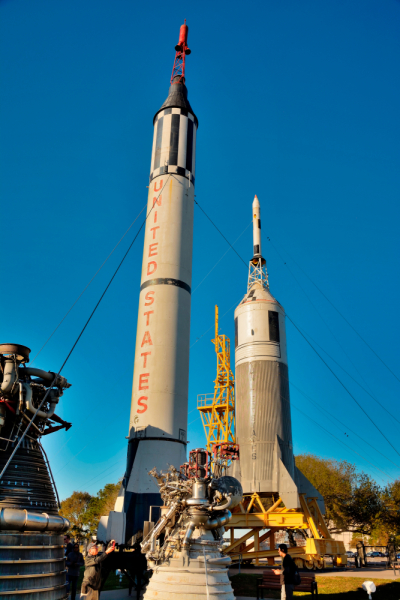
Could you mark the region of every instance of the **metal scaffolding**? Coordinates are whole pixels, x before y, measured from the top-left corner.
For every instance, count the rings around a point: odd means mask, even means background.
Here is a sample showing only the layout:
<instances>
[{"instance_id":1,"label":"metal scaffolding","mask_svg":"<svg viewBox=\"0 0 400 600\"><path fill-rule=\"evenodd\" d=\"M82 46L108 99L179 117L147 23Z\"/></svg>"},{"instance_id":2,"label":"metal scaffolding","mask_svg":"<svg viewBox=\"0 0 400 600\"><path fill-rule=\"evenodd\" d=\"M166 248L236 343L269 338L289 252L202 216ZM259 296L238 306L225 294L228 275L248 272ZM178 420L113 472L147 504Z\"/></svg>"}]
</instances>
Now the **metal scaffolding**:
<instances>
[{"instance_id":1,"label":"metal scaffolding","mask_svg":"<svg viewBox=\"0 0 400 600\"><path fill-rule=\"evenodd\" d=\"M215 351L217 356L217 376L215 380L214 394L202 394L198 395L197 404L201 417L207 441L207 450L211 453L213 449L213 445L218 442L235 442L235 411L234 378L230 365L230 341L228 336L218 334L218 306L215 306L215 337L212 341L215 347Z\"/></svg>"}]
</instances>

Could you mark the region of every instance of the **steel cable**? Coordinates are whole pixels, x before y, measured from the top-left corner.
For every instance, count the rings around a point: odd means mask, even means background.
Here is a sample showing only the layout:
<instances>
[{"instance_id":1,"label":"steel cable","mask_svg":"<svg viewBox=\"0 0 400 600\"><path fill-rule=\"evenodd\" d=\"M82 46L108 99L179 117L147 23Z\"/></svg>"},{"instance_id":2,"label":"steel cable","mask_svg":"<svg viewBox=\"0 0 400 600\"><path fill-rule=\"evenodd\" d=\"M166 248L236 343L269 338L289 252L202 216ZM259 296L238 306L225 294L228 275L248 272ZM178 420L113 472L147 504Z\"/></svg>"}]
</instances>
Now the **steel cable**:
<instances>
[{"instance_id":1,"label":"steel cable","mask_svg":"<svg viewBox=\"0 0 400 600\"><path fill-rule=\"evenodd\" d=\"M352 398L382 436L386 440L396 453L400 456L400 454L397 450L374 421L368 414L362 406L351 393L340 379L323 358L317 351L308 339L304 335L291 318L286 314L286 315L291 322L314 351L320 359L335 377L351 398ZM235 252L239 258L245 265L247 270L247 265L244 260L233 247L231 243L227 239L212 220L202 208L196 200L195 202L199 207L207 218L213 225L217 230L223 238ZM205 332L201 337L197 339L195 343L201 339L207 332ZM206 331L208 331L213 327L211 327Z\"/></svg>"},{"instance_id":2,"label":"steel cable","mask_svg":"<svg viewBox=\"0 0 400 600\"><path fill-rule=\"evenodd\" d=\"M37 415L47 398L53 386L63 369L82 336L94 315L96 311L124 262L128 254L154 208L156 204L155 201L136 234L134 238L116 269L110 280L82 329L68 354L54 378L51 384L43 398L39 406L36 410L30 422L16 445L0 475L0 481L22 442L25 436L32 425ZM170 176L168 176L156 199L161 195L161 194Z\"/></svg>"},{"instance_id":3,"label":"steel cable","mask_svg":"<svg viewBox=\"0 0 400 600\"><path fill-rule=\"evenodd\" d=\"M289 253L285 250L291 259L298 267L314 286L327 301L356 334L370 350L379 360L396 379L400 382L400 378L393 372L387 364L368 343L341 312L326 295L311 278L307 273L295 260ZM277 252L269 237L268 240Z\"/></svg>"},{"instance_id":4,"label":"steel cable","mask_svg":"<svg viewBox=\"0 0 400 600\"><path fill-rule=\"evenodd\" d=\"M146 208L147 202L142 209L117 243L104 261L93 276L69 309L53 331L46 341L32 360L31 364L32 366L36 359L53 336L71 311L85 292L90 285L107 262L117 248L126 236L145 208Z\"/></svg>"}]
</instances>

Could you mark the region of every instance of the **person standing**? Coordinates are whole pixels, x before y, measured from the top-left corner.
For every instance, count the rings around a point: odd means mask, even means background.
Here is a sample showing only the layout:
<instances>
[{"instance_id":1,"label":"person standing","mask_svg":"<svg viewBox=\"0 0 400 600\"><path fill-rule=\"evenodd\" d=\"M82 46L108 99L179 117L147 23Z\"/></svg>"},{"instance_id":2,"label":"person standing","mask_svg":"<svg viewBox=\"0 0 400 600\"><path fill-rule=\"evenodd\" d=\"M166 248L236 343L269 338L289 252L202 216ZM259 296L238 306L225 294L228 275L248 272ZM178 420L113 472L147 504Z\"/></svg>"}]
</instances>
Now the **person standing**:
<instances>
[{"instance_id":1,"label":"person standing","mask_svg":"<svg viewBox=\"0 0 400 600\"><path fill-rule=\"evenodd\" d=\"M79 577L80 571L80 567L84 565L84 561L83 556L79 550L79 544L75 543L71 552L67 556L66 565L68 569L68 578L70 589L71 596L71 600L76 600L77 582Z\"/></svg>"},{"instance_id":2,"label":"person standing","mask_svg":"<svg viewBox=\"0 0 400 600\"><path fill-rule=\"evenodd\" d=\"M71 543L71 539L69 535L67 533L64 537L65 557L73 550L73 544Z\"/></svg>"},{"instance_id":3,"label":"person standing","mask_svg":"<svg viewBox=\"0 0 400 600\"><path fill-rule=\"evenodd\" d=\"M68 555L73 549L73 544L71 543L71 539L69 535L70 534L65 534L64 537L64 555L66 559ZM69 594L70 589L70 585L68 571L66 574L66 590Z\"/></svg>"},{"instance_id":4,"label":"person standing","mask_svg":"<svg viewBox=\"0 0 400 600\"><path fill-rule=\"evenodd\" d=\"M295 581L295 575L297 571L297 567L292 558L288 553L288 549L286 544L279 544L278 551L279 555L282 559L282 569L273 570L274 574L280 575L281 589L281 600L293 600L294 587Z\"/></svg>"},{"instance_id":5,"label":"person standing","mask_svg":"<svg viewBox=\"0 0 400 600\"><path fill-rule=\"evenodd\" d=\"M85 570L81 590L81 598L85 598L87 600L99 600L100 596L101 580L101 563L106 560L109 554L115 550L115 540L112 540L109 548L105 552L98 556L98 550L97 543L93 543L88 546L88 553L85 559Z\"/></svg>"}]
</instances>

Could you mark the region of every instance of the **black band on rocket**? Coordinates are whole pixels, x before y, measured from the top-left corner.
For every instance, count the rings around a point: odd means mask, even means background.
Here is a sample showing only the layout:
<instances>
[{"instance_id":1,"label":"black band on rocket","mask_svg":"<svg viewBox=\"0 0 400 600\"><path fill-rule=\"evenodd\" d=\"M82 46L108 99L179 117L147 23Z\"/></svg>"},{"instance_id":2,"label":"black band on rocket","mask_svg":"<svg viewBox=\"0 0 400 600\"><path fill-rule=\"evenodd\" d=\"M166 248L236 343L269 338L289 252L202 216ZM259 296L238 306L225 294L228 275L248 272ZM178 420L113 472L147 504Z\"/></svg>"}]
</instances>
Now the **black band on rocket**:
<instances>
[{"instance_id":1,"label":"black band on rocket","mask_svg":"<svg viewBox=\"0 0 400 600\"><path fill-rule=\"evenodd\" d=\"M144 441L148 440L153 441L151 440L164 441L178 443L182 444L186 446L188 442L185 442L179 439L174 438L160 437L134 437L129 440L129 444L135 441Z\"/></svg>"},{"instance_id":2,"label":"black band on rocket","mask_svg":"<svg viewBox=\"0 0 400 600\"><path fill-rule=\"evenodd\" d=\"M147 287L153 285L171 285L179 287L185 290L191 295L191 287L186 283L180 280L169 278L157 278L159 279L154 279L146 281L141 285L140 290L141 291Z\"/></svg>"}]
</instances>

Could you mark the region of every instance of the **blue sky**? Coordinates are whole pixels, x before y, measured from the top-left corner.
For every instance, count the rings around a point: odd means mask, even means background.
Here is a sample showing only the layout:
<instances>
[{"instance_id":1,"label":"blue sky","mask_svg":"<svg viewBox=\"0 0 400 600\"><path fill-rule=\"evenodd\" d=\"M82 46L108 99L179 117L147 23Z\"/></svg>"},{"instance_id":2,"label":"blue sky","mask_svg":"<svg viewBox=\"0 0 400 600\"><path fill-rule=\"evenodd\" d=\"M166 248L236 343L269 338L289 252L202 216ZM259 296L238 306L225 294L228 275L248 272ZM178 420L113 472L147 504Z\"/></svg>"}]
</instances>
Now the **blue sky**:
<instances>
[{"instance_id":1,"label":"blue sky","mask_svg":"<svg viewBox=\"0 0 400 600\"><path fill-rule=\"evenodd\" d=\"M247 3L206 1L179 6L161 2L86 0L2 0L0 7L0 56L2 93L0 99L0 181L2 216L2 341L27 344L35 355L146 203L152 136L152 117L166 98L180 25L186 17L192 53L187 61L188 96L199 119L196 174L196 199L232 243L246 262L251 256L251 204L255 193L261 201L264 254L267 258L271 289L293 321L399 420L399 383L316 289L315 283L399 378L399 201L400 115L399 111L400 3L394 0L369 1L269 0ZM125 464L143 238L141 234L63 372L73 385L60 403L60 416L74 423L72 430L51 435L45 443L62 499L78 488L93 492L122 475ZM306 452L352 461L383 483L400 475L399 424L318 348L322 356L392 444L392 448L290 322L286 322L295 453ZM196 408L196 395L213 391L216 363L211 341L215 303L220 306L221 332L233 337L233 309L246 291L247 269L227 244L197 208L195 212L189 406L189 438L193 447L205 444ZM57 371L138 228L139 219L41 353L34 366ZM341 427L322 408L342 421ZM348 427L373 446L357 438Z\"/></svg>"}]
</instances>

